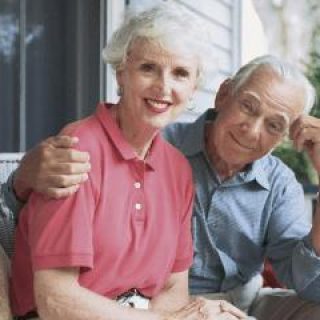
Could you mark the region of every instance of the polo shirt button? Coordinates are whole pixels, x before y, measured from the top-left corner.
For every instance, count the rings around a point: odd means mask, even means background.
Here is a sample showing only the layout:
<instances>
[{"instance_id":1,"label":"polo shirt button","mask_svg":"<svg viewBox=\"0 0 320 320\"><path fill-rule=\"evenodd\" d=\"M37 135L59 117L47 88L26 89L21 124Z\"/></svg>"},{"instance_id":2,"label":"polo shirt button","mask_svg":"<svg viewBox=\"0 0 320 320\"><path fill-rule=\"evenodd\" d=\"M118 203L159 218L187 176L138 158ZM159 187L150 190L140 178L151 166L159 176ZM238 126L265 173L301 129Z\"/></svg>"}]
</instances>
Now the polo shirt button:
<instances>
[{"instance_id":1,"label":"polo shirt button","mask_svg":"<svg viewBox=\"0 0 320 320\"><path fill-rule=\"evenodd\" d=\"M142 204L140 203L136 203L135 206L136 211L137 210L141 210L142 208Z\"/></svg>"},{"instance_id":2,"label":"polo shirt button","mask_svg":"<svg viewBox=\"0 0 320 320\"><path fill-rule=\"evenodd\" d=\"M140 182L136 182L135 181L134 186L136 189L140 189L141 187L141 183Z\"/></svg>"}]
</instances>

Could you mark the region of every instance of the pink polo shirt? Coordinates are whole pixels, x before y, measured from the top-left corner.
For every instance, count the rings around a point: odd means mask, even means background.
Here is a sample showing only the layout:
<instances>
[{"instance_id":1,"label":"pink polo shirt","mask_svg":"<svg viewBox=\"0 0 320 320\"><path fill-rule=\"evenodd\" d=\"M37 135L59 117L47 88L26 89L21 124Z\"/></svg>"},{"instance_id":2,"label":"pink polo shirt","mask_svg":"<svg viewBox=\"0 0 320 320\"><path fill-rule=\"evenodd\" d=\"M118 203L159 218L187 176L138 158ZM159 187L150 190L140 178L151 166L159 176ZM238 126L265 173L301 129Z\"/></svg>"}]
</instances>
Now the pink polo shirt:
<instances>
[{"instance_id":1,"label":"pink polo shirt","mask_svg":"<svg viewBox=\"0 0 320 320\"><path fill-rule=\"evenodd\" d=\"M193 191L191 170L186 160L179 152L157 135L145 161L138 160L113 119L109 110L110 105L100 104L95 114L69 126L64 131L80 138L79 149L90 151L92 168L88 179L73 196L59 200L48 200L36 193L32 194L28 203L21 213L16 234L16 251L12 263L12 279L11 296L14 314L22 315L35 308L33 294L33 271L66 267L80 267L79 281L80 285L106 297L112 298L132 288L137 288L144 294L151 297L159 293L171 273L188 269L192 262L191 218Z\"/></svg>"}]
</instances>

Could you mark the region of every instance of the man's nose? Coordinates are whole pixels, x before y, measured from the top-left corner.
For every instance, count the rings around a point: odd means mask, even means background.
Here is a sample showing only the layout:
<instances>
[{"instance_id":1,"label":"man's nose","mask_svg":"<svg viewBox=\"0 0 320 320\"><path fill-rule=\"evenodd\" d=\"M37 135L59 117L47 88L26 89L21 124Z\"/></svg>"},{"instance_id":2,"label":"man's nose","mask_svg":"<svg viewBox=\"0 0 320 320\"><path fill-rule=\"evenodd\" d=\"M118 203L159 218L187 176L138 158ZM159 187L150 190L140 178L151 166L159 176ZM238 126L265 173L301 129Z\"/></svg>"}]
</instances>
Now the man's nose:
<instances>
[{"instance_id":1,"label":"man's nose","mask_svg":"<svg viewBox=\"0 0 320 320\"><path fill-rule=\"evenodd\" d=\"M253 118L248 119L242 124L242 128L249 137L254 138L258 138L260 135L262 131L263 127L263 120L261 119L256 118L252 117Z\"/></svg>"}]
</instances>

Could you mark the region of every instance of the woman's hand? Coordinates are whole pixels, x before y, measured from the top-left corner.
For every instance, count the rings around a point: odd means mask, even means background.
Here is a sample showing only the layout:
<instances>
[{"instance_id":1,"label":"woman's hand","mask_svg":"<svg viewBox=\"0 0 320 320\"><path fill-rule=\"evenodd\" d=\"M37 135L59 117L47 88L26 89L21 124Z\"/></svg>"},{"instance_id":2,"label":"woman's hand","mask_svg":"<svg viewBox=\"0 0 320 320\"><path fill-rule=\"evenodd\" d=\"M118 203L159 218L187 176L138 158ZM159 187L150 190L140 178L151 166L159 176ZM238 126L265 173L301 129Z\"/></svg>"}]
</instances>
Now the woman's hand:
<instances>
[{"instance_id":1,"label":"woman's hand","mask_svg":"<svg viewBox=\"0 0 320 320\"><path fill-rule=\"evenodd\" d=\"M245 319L248 317L245 313L228 302L224 300L210 300L200 297L196 299L201 301L203 306L200 308L200 312L203 316L204 318L202 319L215 320L234 320Z\"/></svg>"},{"instance_id":2,"label":"woman's hand","mask_svg":"<svg viewBox=\"0 0 320 320\"><path fill-rule=\"evenodd\" d=\"M226 301L222 300L208 300L204 298L201 297L194 299L186 306L182 308L178 311L167 315L164 320L237 320L246 319L247 315L239 309L234 306Z\"/></svg>"},{"instance_id":3,"label":"woman's hand","mask_svg":"<svg viewBox=\"0 0 320 320\"><path fill-rule=\"evenodd\" d=\"M22 160L14 176L13 186L17 197L21 200L26 201L31 191L39 192L51 198L59 198L68 196L78 190L80 184L85 181L88 177L87 173L90 169L89 158L89 154L85 152L81 152L73 149L78 141L76 137L62 136L56 136L47 139L28 152Z\"/></svg>"},{"instance_id":4,"label":"woman's hand","mask_svg":"<svg viewBox=\"0 0 320 320\"><path fill-rule=\"evenodd\" d=\"M203 313L202 313L201 309L204 305L204 302L199 299L193 299L190 303L179 310L175 312L171 313L170 313L164 317L164 320L202 320L207 319Z\"/></svg>"}]
</instances>

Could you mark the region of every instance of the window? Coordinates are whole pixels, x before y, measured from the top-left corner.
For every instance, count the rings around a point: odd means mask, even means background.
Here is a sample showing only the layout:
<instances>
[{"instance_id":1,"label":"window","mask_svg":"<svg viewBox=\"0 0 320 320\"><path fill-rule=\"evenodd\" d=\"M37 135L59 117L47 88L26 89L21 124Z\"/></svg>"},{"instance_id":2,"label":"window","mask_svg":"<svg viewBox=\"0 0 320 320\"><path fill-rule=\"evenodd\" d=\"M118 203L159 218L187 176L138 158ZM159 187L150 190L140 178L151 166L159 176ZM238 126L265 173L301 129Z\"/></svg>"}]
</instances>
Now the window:
<instances>
[{"instance_id":1,"label":"window","mask_svg":"<svg viewBox=\"0 0 320 320\"><path fill-rule=\"evenodd\" d=\"M0 4L0 152L11 152L24 151L46 137L57 133L66 123L84 116L93 111L97 102L106 96L105 89L109 76L101 61L101 50L108 37L119 12L109 12L116 7L118 11L125 4L118 0L95 0L91 1L65 0L46 1L40 0L2 0Z\"/></svg>"}]
</instances>

